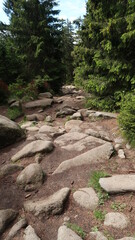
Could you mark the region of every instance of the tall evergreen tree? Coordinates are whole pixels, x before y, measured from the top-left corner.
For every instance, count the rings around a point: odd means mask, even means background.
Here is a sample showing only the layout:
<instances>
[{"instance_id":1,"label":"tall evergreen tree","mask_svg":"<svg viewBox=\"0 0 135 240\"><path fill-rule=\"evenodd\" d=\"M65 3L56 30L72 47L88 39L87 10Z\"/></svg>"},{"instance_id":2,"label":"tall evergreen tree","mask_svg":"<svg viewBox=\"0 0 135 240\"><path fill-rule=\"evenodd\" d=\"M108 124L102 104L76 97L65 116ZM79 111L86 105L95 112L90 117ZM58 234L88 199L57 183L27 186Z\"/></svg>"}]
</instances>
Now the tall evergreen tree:
<instances>
[{"instance_id":1,"label":"tall evergreen tree","mask_svg":"<svg viewBox=\"0 0 135 240\"><path fill-rule=\"evenodd\" d=\"M10 21L8 28L13 39L16 52L20 59L23 65L22 77L27 80L32 80L35 76L39 75L46 80L50 80L54 81L56 86L59 86L63 78L62 55L60 47L60 42L61 40L59 28L60 26L59 21L57 17L59 11L53 8L57 6L57 2L54 0L6 0L4 4L5 8L5 12L8 14Z\"/></svg>"},{"instance_id":2,"label":"tall evergreen tree","mask_svg":"<svg viewBox=\"0 0 135 240\"><path fill-rule=\"evenodd\" d=\"M135 87L135 60L134 56L135 50L135 0L88 0L86 16L84 20L80 34L81 41L79 43L75 48L74 54L75 62L75 82L80 85L84 86L88 91L94 93L98 97L96 101L92 103L97 107L99 107L113 110L116 105L115 103L119 101L121 96L122 92L129 91Z\"/></svg>"},{"instance_id":3,"label":"tall evergreen tree","mask_svg":"<svg viewBox=\"0 0 135 240\"><path fill-rule=\"evenodd\" d=\"M61 39L62 39L61 43L62 57L62 61L64 68L64 81L65 83L69 83L73 82L73 60L72 53L74 46L74 34L73 27L70 21L68 19L67 21L63 20L62 19L61 35Z\"/></svg>"}]
</instances>

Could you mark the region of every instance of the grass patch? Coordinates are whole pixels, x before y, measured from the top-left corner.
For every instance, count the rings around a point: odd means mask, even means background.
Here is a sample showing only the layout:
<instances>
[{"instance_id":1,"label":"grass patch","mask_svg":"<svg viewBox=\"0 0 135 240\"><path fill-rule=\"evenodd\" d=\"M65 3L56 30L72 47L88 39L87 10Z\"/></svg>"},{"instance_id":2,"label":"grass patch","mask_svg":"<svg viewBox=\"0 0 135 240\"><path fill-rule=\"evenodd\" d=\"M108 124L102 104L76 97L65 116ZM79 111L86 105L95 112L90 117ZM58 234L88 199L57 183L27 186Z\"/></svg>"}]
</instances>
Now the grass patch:
<instances>
[{"instance_id":1,"label":"grass patch","mask_svg":"<svg viewBox=\"0 0 135 240\"><path fill-rule=\"evenodd\" d=\"M115 211L122 211L126 208L126 204L124 203L117 202L113 202L111 205L111 208Z\"/></svg>"},{"instance_id":2,"label":"grass patch","mask_svg":"<svg viewBox=\"0 0 135 240\"><path fill-rule=\"evenodd\" d=\"M104 221L106 212L101 210L95 210L94 213L94 215L97 220Z\"/></svg>"},{"instance_id":3,"label":"grass patch","mask_svg":"<svg viewBox=\"0 0 135 240\"><path fill-rule=\"evenodd\" d=\"M109 198L109 194L102 189L99 183L99 179L102 178L111 176L109 174L101 171L95 171L90 178L88 185L89 187L93 187L97 193L98 195L99 201L99 205L103 205L105 200L107 200Z\"/></svg>"},{"instance_id":4,"label":"grass patch","mask_svg":"<svg viewBox=\"0 0 135 240\"><path fill-rule=\"evenodd\" d=\"M67 227L74 231L75 232L83 239L85 239L86 235L86 234L81 227L76 224L72 223L74 224L70 223L67 223Z\"/></svg>"},{"instance_id":5,"label":"grass patch","mask_svg":"<svg viewBox=\"0 0 135 240\"><path fill-rule=\"evenodd\" d=\"M17 107L13 107L15 108L8 108L7 114L9 119L14 120L19 117L23 115L22 109Z\"/></svg>"}]
</instances>

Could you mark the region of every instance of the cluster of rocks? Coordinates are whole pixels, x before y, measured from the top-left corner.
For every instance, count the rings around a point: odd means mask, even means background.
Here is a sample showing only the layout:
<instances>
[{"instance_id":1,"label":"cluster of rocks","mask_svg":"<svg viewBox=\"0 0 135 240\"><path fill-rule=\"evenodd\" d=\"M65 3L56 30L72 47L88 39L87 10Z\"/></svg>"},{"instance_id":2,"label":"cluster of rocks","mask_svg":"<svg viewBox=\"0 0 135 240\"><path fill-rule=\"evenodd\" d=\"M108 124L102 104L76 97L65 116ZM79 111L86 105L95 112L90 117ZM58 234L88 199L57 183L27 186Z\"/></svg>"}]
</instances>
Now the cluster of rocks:
<instances>
[{"instance_id":1,"label":"cluster of rocks","mask_svg":"<svg viewBox=\"0 0 135 240\"><path fill-rule=\"evenodd\" d=\"M51 175L62 174L72 168L87 165L92 166L92 164L105 164L112 156L114 149L118 152L118 157L122 159L127 158L123 149L123 143L122 139L112 139L109 134L101 129L93 129L89 127L89 125L84 126L85 119L102 118L112 119L117 118L117 114L102 112L98 112L85 109L79 109L69 106L64 105L57 111L55 121L66 116L70 116L64 127L55 125L52 124L53 120L52 116L37 112L27 116L27 121L20 126L7 118L0 115L0 148L4 147L24 138L27 140L26 145L21 148L18 152L11 157L11 163L3 166L0 170L0 178L17 173L16 183L19 188L24 191L36 191L44 184L47 174L40 163L43 157L41 156L52 152L55 147L58 147L67 151L77 153L75 157L63 161L55 170ZM99 196L92 187L85 187L77 189L72 193L70 188L64 186L62 188L47 197L37 198L35 197L30 200L25 200L23 205L24 213L32 214L40 219L42 219L51 215L61 214L63 211L66 203L69 199L70 194L72 194L74 203L79 207L93 212L99 205ZM24 217L19 216L18 212L12 209L7 209L3 210L0 210L0 234L2 234L11 222L15 221L15 223L6 235L5 240L13 239L23 228L23 240L42 240L36 233L34 229L27 221ZM99 183L102 189L110 194L129 192L135 192L135 188L134 184L135 176L134 174L119 174L99 179ZM130 223L130 219L120 212L109 212L105 214L104 227L112 227L116 229L124 229L128 227ZM43 109L51 106L53 102L56 102L51 93L41 93L38 100L29 102L24 105L26 109L42 108ZM57 240L83 240L77 233L70 229L64 221L64 224L58 228ZM82 92L71 86L62 87L63 94L81 94L78 96L75 95L76 100L84 101L84 96L81 96ZM107 237L101 232L97 231L95 232L91 232L87 235L90 239L103 240L107 240ZM23 167L23 158L34 157L35 162ZM117 240L133 240L133 237L125 237ZM57 99L57 103L62 103L63 101Z\"/></svg>"}]
</instances>

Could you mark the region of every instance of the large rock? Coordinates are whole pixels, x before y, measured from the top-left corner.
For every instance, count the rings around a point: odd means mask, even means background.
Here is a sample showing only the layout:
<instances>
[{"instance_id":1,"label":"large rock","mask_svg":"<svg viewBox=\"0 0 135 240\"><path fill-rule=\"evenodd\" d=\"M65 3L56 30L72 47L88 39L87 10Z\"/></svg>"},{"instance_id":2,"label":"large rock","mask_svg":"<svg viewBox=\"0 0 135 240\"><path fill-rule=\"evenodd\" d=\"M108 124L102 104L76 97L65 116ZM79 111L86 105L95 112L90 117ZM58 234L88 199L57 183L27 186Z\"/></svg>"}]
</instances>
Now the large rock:
<instances>
[{"instance_id":1,"label":"large rock","mask_svg":"<svg viewBox=\"0 0 135 240\"><path fill-rule=\"evenodd\" d=\"M104 225L107 226L113 227L119 229L124 229L128 226L129 222L128 218L122 213L114 212L110 212L112 213L107 213L105 216L105 218Z\"/></svg>"},{"instance_id":2,"label":"large rock","mask_svg":"<svg viewBox=\"0 0 135 240\"><path fill-rule=\"evenodd\" d=\"M100 178L99 182L101 187L107 192L110 193L128 192L135 192L135 174L131 175L115 175L111 177L104 178Z\"/></svg>"},{"instance_id":3,"label":"large rock","mask_svg":"<svg viewBox=\"0 0 135 240\"><path fill-rule=\"evenodd\" d=\"M118 240L135 240L135 237L123 237L125 238L117 239Z\"/></svg>"},{"instance_id":4,"label":"large rock","mask_svg":"<svg viewBox=\"0 0 135 240\"><path fill-rule=\"evenodd\" d=\"M11 240L21 229L22 228L26 227L27 226L27 222L26 219L22 219L20 220L16 223L15 224L10 230L5 240Z\"/></svg>"},{"instance_id":5,"label":"large rock","mask_svg":"<svg viewBox=\"0 0 135 240\"><path fill-rule=\"evenodd\" d=\"M32 113L34 114L28 115L26 115L26 117L28 121L43 121L45 118L43 115L38 113L39 114Z\"/></svg>"},{"instance_id":6,"label":"large rock","mask_svg":"<svg viewBox=\"0 0 135 240\"><path fill-rule=\"evenodd\" d=\"M80 113L79 111L75 113L69 118L76 120L82 120L83 118L82 113L81 115L81 111Z\"/></svg>"},{"instance_id":7,"label":"large rock","mask_svg":"<svg viewBox=\"0 0 135 240\"><path fill-rule=\"evenodd\" d=\"M11 175L19 171L24 169L24 167L20 165L14 164L7 164L1 168L0 171L0 177L5 177L3 176Z\"/></svg>"},{"instance_id":8,"label":"large rock","mask_svg":"<svg viewBox=\"0 0 135 240\"><path fill-rule=\"evenodd\" d=\"M90 232L89 236L90 234L90 238L91 236L93 240L93 236L95 240L108 240L104 235L102 232L98 231L94 232Z\"/></svg>"},{"instance_id":9,"label":"large rock","mask_svg":"<svg viewBox=\"0 0 135 240\"><path fill-rule=\"evenodd\" d=\"M76 87L72 85L66 85L62 87L62 92L64 95L67 94L73 94L74 90L76 90Z\"/></svg>"},{"instance_id":10,"label":"large rock","mask_svg":"<svg viewBox=\"0 0 135 240\"><path fill-rule=\"evenodd\" d=\"M74 114L76 111L73 109L69 107L65 107L63 108L58 112L56 113L56 117L62 117L62 118L66 116Z\"/></svg>"},{"instance_id":11,"label":"large rock","mask_svg":"<svg viewBox=\"0 0 135 240\"><path fill-rule=\"evenodd\" d=\"M33 229L30 225L25 229L23 239L26 240L41 240L37 235L35 232L34 227Z\"/></svg>"},{"instance_id":12,"label":"large rock","mask_svg":"<svg viewBox=\"0 0 135 240\"><path fill-rule=\"evenodd\" d=\"M8 226L17 216L17 212L15 210L11 209L8 209L4 210L0 210L0 233L1 235L6 228L7 226L8 228Z\"/></svg>"},{"instance_id":13,"label":"large rock","mask_svg":"<svg viewBox=\"0 0 135 240\"><path fill-rule=\"evenodd\" d=\"M75 141L77 141L85 138L89 135L83 133L75 132L70 132L68 133L67 133L57 138L56 138L54 142L59 145L62 146L64 146L70 143L70 144L74 142Z\"/></svg>"},{"instance_id":14,"label":"large rock","mask_svg":"<svg viewBox=\"0 0 135 240\"><path fill-rule=\"evenodd\" d=\"M25 104L25 108L29 109L30 108L42 107L45 108L52 105L53 101L53 100L48 98L44 98L44 99L33 101L29 102Z\"/></svg>"},{"instance_id":15,"label":"large rock","mask_svg":"<svg viewBox=\"0 0 135 240\"><path fill-rule=\"evenodd\" d=\"M104 140L90 136L87 137L81 140L76 142L76 143L71 144L61 147L69 151L81 151L85 149L87 149L85 148L91 146L91 148L95 147L95 146L97 143L102 144L106 143L105 142Z\"/></svg>"},{"instance_id":16,"label":"large rock","mask_svg":"<svg viewBox=\"0 0 135 240\"><path fill-rule=\"evenodd\" d=\"M96 131L92 129L86 129L85 132L87 134L94 137L103 139L103 140L111 142L113 140L109 138L111 137L109 137L107 132L101 131Z\"/></svg>"},{"instance_id":17,"label":"large rock","mask_svg":"<svg viewBox=\"0 0 135 240\"><path fill-rule=\"evenodd\" d=\"M66 226L62 226L58 229L58 233L57 240L82 240L82 238L80 237L73 231L69 228L66 227Z\"/></svg>"},{"instance_id":18,"label":"large rock","mask_svg":"<svg viewBox=\"0 0 135 240\"><path fill-rule=\"evenodd\" d=\"M36 153L45 152L49 152L53 150L54 146L52 142L51 141L47 141L37 140L38 141L34 141L30 143L25 146L10 159L14 162L18 160L19 159L26 157L32 156L36 154Z\"/></svg>"},{"instance_id":19,"label":"large rock","mask_svg":"<svg viewBox=\"0 0 135 240\"><path fill-rule=\"evenodd\" d=\"M61 135L65 133L65 129L61 127L62 128L58 127L54 127L47 125L43 125L41 128L40 126L39 133L44 133L48 134L53 137L56 137Z\"/></svg>"},{"instance_id":20,"label":"large rock","mask_svg":"<svg viewBox=\"0 0 135 240\"><path fill-rule=\"evenodd\" d=\"M74 200L81 206L91 210L94 210L98 205L99 200L97 195L93 189L91 188L82 188L78 190L73 194L73 196Z\"/></svg>"},{"instance_id":21,"label":"large rock","mask_svg":"<svg viewBox=\"0 0 135 240\"><path fill-rule=\"evenodd\" d=\"M96 112L92 110L89 114L90 119L92 117L98 118L96 117L110 118L117 118L117 114L108 112L104 112L96 111Z\"/></svg>"},{"instance_id":22,"label":"large rock","mask_svg":"<svg viewBox=\"0 0 135 240\"><path fill-rule=\"evenodd\" d=\"M80 127L83 122L84 121L78 120L69 120L71 121L67 121L65 124L65 127L66 131L70 131L71 129L75 129L77 126L77 128Z\"/></svg>"},{"instance_id":23,"label":"large rock","mask_svg":"<svg viewBox=\"0 0 135 240\"><path fill-rule=\"evenodd\" d=\"M20 187L21 188L26 190L24 191L27 191L34 190L42 185L44 177L44 173L40 165L36 163L31 163L33 164L28 165L19 175L17 178L17 183Z\"/></svg>"},{"instance_id":24,"label":"large rock","mask_svg":"<svg viewBox=\"0 0 135 240\"><path fill-rule=\"evenodd\" d=\"M50 196L46 199L35 200L31 201L27 201L24 203L24 207L25 211L32 212L35 216L42 215L48 215L52 214L53 215L61 213L63 209L64 205L65 202L69 194L70 190L69 188L63 188L61 189L52 195Z\"/></svg>"},{"instance_id":25,"label":"large rock","mask_svg":"<svg viewBox=\"0 0 135 240\"><path fill-rule=\"evenodd\" d=\"M25 137L25 135L23 131L20 127L19 125L7 118L1 115L0 116L0 148L1 148L14 143L18 140L19 140Z\"/></svg>"},{"instance_id":26,"label":"large rock","mask_svg":"<svg viewBox=\"0 0 135 240\"><path fill-rule=\"evenodd\" d=\"M34 135L28 135L27 140L30 141L40 140L47 141L52 141L52 138L47 135L48 134L42 133L37 133Z\"/></svg>"},{"instance_id":27,"label":"large rock","mask_svg":"<svg viewBox=\"0 0 135 240\"><path fill-rule=\"evenodd\" d=\"M39 98L53 98L53 95L49 92L43 92L45 93L40 93L39 96Z\"/></svg>"},{"instance_id":28,"label":"large rock","mask_svg":"<svg viewBox=\"0 0 135 240\"><path fill-rule=\"evenodd\" d=\"M104 162L108 159L109 159L113 152L113 145L111 143L107 143L103 145L95 148L84 153L76 157L65 161L61 163L57 169L55 170L53 174L60 173L71 168L72 167L80 166L85 165L87 165L95 163Z\"/></svg>"}]
</instances>

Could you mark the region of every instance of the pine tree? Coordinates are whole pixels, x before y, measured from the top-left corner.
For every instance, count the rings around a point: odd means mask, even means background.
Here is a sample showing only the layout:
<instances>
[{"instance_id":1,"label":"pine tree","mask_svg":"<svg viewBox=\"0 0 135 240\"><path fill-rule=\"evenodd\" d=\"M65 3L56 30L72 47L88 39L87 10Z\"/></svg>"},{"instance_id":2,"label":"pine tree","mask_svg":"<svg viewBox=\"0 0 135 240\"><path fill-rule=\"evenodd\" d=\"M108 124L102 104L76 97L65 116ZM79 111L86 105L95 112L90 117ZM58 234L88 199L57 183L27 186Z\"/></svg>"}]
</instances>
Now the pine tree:
<instances>
[{"instance_id":1,"label":"pine tree","mask_svg":"<svg viewBox=\"0 0 135 240\"><path fill-rule=\"evenodd\" d=\"M135 60L134 56L135 50L135 0L101 0L97 1L93 0L88 0L87 6L87 10L85 18L81 29L80 36L81 40L75 48L74 54L75 62L75 83L84 86L87 91L93 93L97 99L90 102L96 107L104 108L107 110L112 110L117 107L117 103L120 99L122 94L129 91L135 87Z\"/></svg>"},{"instance_id":2,"label":"pine tree","mask_svg":"<svg viewBox=\"0 0 135 240\"><path fill-rule=\"evenodd\" d=\"M73 27L70 21L68 19L67 21L63 20L62 19L61 36L61 43L62 57L63 55L62 60L64 68L64 81L65 83L69 83L73 82L73 60L72 53L74 46L74 34Z\"/></svg>"},{"instance_id":3,"label":"pine tree","mask_svg":"<svg viewBox=\"0 0 135 240\"><path fill-rule=\"evenodd\" d=\"M40 77L48 81L52 80L56 86L56 89L61 83L63 78L62 55L60 47L60 42L61 40L59 27L61 26L57 17L59 11L53 8L57 6L57 2L54 0L6 0L4 5L5 7L5 12L8 14L10 21L8 28L14 42L14 46L16 50L17 55L19 56L20 62L22 62L23 68L21 76L23 79L30 80L40 75Z\"/></svg>"}]
</instances>

